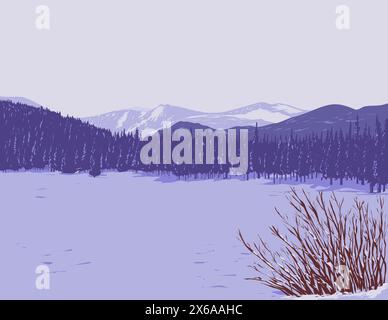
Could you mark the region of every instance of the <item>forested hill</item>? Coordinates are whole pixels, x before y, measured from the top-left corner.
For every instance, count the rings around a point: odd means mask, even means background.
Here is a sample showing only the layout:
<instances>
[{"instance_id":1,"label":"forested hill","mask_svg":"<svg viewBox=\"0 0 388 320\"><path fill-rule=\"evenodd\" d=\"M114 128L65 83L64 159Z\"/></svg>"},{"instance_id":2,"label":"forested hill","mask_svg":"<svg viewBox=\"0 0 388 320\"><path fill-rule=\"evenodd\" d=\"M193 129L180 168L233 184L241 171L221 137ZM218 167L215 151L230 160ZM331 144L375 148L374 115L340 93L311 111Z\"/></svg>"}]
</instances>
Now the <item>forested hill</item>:
<instances>
[{"instance_id":1,"label":"forested hill","mask_svg":"<svg viewBox=\"0 0 388 320\"><path fill-rule=\"evenodd\" d=\"M133 135L118 134L114 135L108 130L98 128L73 117L64 117L59 113L53 112L47 109L32 107L24 104L7 101L0 101L0 170L39 169L48 169L52 171L60 171L66 173L73 173L78 171L93 170L92 174L98 174L101 169L116 168L122 170L129 169L135 160L129 149L136 150L135 140Z\"/></svg>"}]
</instances>

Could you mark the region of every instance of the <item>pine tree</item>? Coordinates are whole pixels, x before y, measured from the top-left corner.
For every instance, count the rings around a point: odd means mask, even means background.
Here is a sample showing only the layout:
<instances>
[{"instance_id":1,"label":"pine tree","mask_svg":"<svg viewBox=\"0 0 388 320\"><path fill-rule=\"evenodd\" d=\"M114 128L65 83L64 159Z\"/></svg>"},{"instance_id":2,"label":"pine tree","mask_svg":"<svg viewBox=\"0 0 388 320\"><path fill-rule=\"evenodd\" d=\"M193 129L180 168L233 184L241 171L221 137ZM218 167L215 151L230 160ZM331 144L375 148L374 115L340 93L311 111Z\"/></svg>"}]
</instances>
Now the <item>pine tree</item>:
<instances>
[{"instance_id":1,"label":"pine tree","mask_svg":"<svg viewBox=\"0 0 388 320\"><path fill-rule=\"evenodd\" d=\"M89 170L89 174L93 177L96 177L100 175L101 173L101 155L97 152L95 152L92 157L92 166L90 172Z\"/></svg>"}]
</instances>

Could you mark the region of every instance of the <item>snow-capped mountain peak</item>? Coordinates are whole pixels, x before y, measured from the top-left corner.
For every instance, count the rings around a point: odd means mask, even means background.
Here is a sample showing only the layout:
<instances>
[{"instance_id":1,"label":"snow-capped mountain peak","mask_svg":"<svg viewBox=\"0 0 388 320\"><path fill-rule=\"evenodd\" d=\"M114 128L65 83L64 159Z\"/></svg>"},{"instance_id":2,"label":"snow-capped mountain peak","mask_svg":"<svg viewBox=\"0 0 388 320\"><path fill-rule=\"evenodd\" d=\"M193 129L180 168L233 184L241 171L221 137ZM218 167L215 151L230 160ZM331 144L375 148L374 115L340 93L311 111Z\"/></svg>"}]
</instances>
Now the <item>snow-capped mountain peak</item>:
<instances>
[{"instance_id":1,"label":"snow-capped mountain peak","mask_svg":"<svg viewBox=\"0 0 388 320\"><path fill-rule=\"evenodd\" d=\"M127 127L132 125L131 124L135 121L143 114L146 112L133 109L129 109L125 110L120 110L103 114L101 115L84 118L82 119L98 127L109 129L113 132L127 131Z\"/></svg>"},{"instance_id":2,"label":"snow-capped mountain peak","mask_svg":"<svg viewBox=\"0 0 388 320\"><path fill-rule=\"evenodd\" d=\"M293 116L300 114L304 112L304 110L298 108L283 104L270 104L262 102L244 107L232 110L224 113L226 115L238 118L239 119L243 119L255 121L260 119L269 123L275 123L283 121Z\"/></svg>"}]
</instances>

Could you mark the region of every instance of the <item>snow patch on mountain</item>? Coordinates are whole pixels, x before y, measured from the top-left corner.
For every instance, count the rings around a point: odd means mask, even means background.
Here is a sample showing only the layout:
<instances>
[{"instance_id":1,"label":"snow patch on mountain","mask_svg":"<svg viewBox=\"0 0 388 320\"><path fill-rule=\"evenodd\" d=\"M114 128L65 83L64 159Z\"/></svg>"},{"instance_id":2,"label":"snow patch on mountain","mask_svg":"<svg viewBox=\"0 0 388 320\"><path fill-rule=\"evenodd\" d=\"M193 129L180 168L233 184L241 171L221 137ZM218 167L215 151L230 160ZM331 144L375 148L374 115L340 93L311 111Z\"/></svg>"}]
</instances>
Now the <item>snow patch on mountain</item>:
<instances>
[{"instance_id":1,"label":"snow patch on mountain","mask_svg":"<svg viewBox=\"0 0 388 320\"><path fill-rule=\"evenodd\" d=\"M149 118L149 120L154 121L158 120L160 116L161 117L162 116L165 109L165 107L164 106L160 106L156 108L157 109L152 110L151 114Z\"/></svg>"},{"instance_id":2,"label":"snow patch on mountain","mask_svg":"<svg viewBox=\"0 0 388 320\"><path fill-rule=\"evenodd\" d=\"M123 127L123 125L128 118L129 111L127 111L118 119L116 129L119 129Z\"/></svg>"}]
</instances>

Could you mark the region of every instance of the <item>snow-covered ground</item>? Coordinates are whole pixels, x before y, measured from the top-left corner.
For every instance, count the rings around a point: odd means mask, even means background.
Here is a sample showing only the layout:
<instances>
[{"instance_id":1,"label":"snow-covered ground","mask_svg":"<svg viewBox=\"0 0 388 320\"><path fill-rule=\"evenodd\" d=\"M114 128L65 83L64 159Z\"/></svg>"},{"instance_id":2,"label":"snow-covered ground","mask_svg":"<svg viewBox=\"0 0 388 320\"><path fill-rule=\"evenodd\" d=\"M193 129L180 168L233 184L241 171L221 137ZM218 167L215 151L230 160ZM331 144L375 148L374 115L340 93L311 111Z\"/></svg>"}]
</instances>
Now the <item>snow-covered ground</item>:
<instances>
[{"instance_id":1,"label":"snow-covered ground","mask_svg":"<svg viewBox=\"0 0 388 320\"><path fill-rule=\"evenodd\" d=\"M255 275L248 266L253 261L237 238L237 232L240 228L248 240L254 240L257 233L270 240L268 226L279 221L273 210L275 205L282 210L289 210L284 194L290 189L288 184L275 184L266 180L176 181L130 173L106 173L96 178L91 178L86 174L65 175L57 173L0 173L0 249L2 265L0 275L0 298L45 298L170 299L279 299L284 298L280 293L243 278ZM35 286L35 268L43 263L49 266L51 273L50 290L37 290ZM374 202L376 197L366 192L368 187L355 187L350 185L342 187L339 192L348 199L356 195ZM326 185L307 183L296 187L303 187L312 193L334 189ZM388 298L387 289L379 294L359 298Z\"/></svg>"},{"instance_id":2,"label":"snow-covered ground","mask_svg":"<svg viewBox=\"0 0 388 320\"><path fill-rule=\"evenodd\" d=\"M314 295L308 295L296 298L292 297L288 297L288 299L301 300L368 300L375 299L384 300L388 300L388 284L384 284L384 285L375 290L373 290L366 292L360 292L352 294L344 294L338 293L331 295L324 296Z\"/></svg>"}]
</instances>

